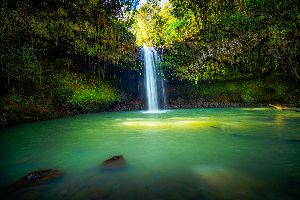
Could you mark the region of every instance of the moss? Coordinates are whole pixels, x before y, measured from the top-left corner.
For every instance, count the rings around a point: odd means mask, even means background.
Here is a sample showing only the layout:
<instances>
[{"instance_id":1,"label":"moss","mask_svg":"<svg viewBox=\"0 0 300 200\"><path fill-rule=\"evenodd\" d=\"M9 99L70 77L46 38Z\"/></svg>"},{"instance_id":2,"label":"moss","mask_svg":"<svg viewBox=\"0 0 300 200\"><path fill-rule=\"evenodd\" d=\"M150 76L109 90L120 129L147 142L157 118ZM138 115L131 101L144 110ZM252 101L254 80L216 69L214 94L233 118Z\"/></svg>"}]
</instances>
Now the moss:
<instances>
[{"instance_id":1,"label":"moss","mask_svg":"<svg viewBox=\"0 0 300 200\"><path fill-rule=\"evenodd\" d=\"M56 74L53 80L56 86L53 90L53 102L56 104L64 104L68 107L81 111L88 112L95 111L107 108L111 105L119 101L119 97L116 90L109 84L103 80L100 82L92 75L88 75L80 73L73 73L67 72L63 73L59 72L61 73Z\"/></svg>"},{"instance_id":2,"label":"moss","mask_svg":"<svg viewBox=\"0 0 300 200\"><path fill-rule=\"evenodd\" d=\"M73 96L69 99L68 104L85 111L89 111L89 110L94 108L95 107L103 108L104 107L108 107L109 105L118 101L118 97L116 91L105 84L101 84L103 85L99 85L96 89L88 87L84 88L85 89L75 91Z\"/></svg>"}]
</instances>

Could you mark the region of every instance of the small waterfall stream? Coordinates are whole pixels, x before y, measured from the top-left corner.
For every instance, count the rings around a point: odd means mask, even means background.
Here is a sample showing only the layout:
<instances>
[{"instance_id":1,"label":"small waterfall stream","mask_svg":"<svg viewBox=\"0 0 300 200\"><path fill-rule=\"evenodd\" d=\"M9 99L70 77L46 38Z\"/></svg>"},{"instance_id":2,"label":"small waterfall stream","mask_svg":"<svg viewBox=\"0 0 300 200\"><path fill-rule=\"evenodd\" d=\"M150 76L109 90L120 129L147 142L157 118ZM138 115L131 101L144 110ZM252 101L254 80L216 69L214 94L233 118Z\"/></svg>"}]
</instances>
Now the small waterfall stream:
<instances>
[{"instance_id":1,"label":"small waterfall stream","mask_svg":"<svg viewBox=\"0 0 300 200\"><path fill-rule=\"evenodd\" d=\"M160 109L166 107L166 98L164 86L164 82L162 78L162 72L160 68L160 59L156 50L152 47L148 47L144 46L143 48L144 64L145 86L146 93L147 99L147 106L148 110L147 112L153 113L160 112Z\"/></svg>"}]
</instances>

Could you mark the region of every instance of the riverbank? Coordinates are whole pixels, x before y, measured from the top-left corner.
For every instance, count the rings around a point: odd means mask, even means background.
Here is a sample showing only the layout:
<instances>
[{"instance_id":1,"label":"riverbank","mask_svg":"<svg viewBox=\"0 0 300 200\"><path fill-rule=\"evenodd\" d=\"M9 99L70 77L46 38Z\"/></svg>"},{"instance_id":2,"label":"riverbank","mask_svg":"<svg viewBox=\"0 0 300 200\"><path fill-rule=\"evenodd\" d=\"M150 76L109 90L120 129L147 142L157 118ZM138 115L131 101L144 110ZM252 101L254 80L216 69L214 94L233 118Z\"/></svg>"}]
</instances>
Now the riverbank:
<instances>
[{"instance_id":1,"label":"riverbank","mask_svg":"<svg viewBox=\"0 0 300 200\"><path fill-rule=\"evenodd\" d=\"M170 100L168 104L165 109L174 109L195 108L222 108L237 107L235 108L242 107L268 107L269 104L265 103L244 103L224 102L215 102L207 101L204 99L199 99L191 100L187 101L180 98L179 98L175 100ZM145 110L146 108L144 102L140 100L134 100L130 101L117 104L113 107L108 110L111 112L127 111L136 110ZM283 105L286 106L292 106L290 105Z\"/></svg>"},{"instance_id":2,"label":"riverbank","mask_svg":"<svg viewBox=\"0 0 300 200\"><path fill-rule=\"evenodd\" d=\"M137 88L143 88L142 84L136 88L131 86L133 83L124 88L124 82L122 86L114 83L109 84L104 82L101 87L96 83L96 79L91 79L91 77L85 77L83 82L79 77L84 75L65 74L64 78L60 76L58 80L65 80L58 86L52 88L54 89L32 95L12 94L7 96L0 106L0 127L9 127L21 124L51 119L60 118L66 116L77 115L87 113L110 112L145 110L147 109L143 99L143 91L139 91ZM220 82L198 85L180 82L176 83L167 82L166 92L168 101L166 109L197 108L229 108L248 107L252 108L259 107L270 107L271 109L299 111L300 103L300 92L296 85L286 82L272 82L270 78L239 82Z\"/></svg>"},{"instance_id":3,"label":"riverbank","mask_svg":"<svg viewBox=\"0 0 300 200\"><path fill-rule=\"evenodd\" d=\"M166 105L166 109L172 109L205 108L247 108L245 107L252 108L256 108L269 107L270 109L279 110L286 110L299 112L300 108L295 104L278 104L274 105L269 103L250 103L244 102L240 103L234 102L226 102L208 101L205 99L199 98L201 99L188 100L184 100L180 98L179 98L175 100L170 100L167 106ZM116 104L116 105L109 109L109 112L132 111L135 110L144 110L146 109L143 101L139 100L131 100L133 101L124 102Z\"/></svg>"},{"instance_id":4,"label":"riverbank","mask_svg":"<svg viewBox=\"0 0 300 200\"><path fill-rule=\"evenodd\" d=\"M122 102L112 105L108 108L96 109L94 108L87 111L78 110L73 108L63 107L57 108L53 107L45 112L37 112L37 110L29 110L21 112L13 113L1 113L1 121L0 128L10 127L26 123L35 122L46 120L59 118L67 116L72 116L76 115L89 113L108 112L136 111L141 110L146 110L145 105L143 101L139 99L131 100L126 102ZM174 109L197 108L257 108L268 107L275 110L287 110L299 112L300 108L293 104L280 104L275 105L267 103L248 103L244 102L242 103L232 102L228 102L208 101L202 98L191 100L186 100L180 98L169 101L166 109Z\"/></svg>"}]
</instances>

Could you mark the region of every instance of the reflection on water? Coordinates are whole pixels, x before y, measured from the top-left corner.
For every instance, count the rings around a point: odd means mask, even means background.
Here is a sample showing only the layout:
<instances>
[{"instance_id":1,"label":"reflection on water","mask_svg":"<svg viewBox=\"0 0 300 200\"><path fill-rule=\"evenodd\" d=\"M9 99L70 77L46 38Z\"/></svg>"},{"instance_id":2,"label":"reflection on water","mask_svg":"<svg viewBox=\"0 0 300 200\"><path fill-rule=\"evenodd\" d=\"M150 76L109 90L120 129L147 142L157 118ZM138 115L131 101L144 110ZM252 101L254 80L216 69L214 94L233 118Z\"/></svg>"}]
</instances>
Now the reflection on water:
<instances>
[{"instance_id":1,"label":"reflection on water","mask_svg":"<svg viewBox=\"0 0 300 200\"><path fill-rule=\"evenodd\" d=\"M0 137L0 185L2 189L0 194L19 199L194 199L298 199L300 195L300 113L262 109L188 109L186 110L175 110L164 113L154 114L146 114L139 112L103 113L70 117L42 122L23 125L14 128L4 129ZM7 186L32 171L49 168L64 171L64 177L17 191L7 189ZM128 163L124 169L113 171L103 171L100 167L101 162L113 156L122 154Z\"/></svg>"},{"instance_id":2,"label":"reflection on water","mask_svg":"<svg viewBox=\"0 0 300 200\"><path fill-rule=\"evenodd\" d=\"M120 126L139 127L143 127L162 128L162 127L169 128L182 128L187 129L192 128L207 127L212 126L217 124L209 121L205 121L187 120L166 120L162 121L150 120L131 120L129 121L124 121L120 123Z\"/></svg>"}]
</instances>

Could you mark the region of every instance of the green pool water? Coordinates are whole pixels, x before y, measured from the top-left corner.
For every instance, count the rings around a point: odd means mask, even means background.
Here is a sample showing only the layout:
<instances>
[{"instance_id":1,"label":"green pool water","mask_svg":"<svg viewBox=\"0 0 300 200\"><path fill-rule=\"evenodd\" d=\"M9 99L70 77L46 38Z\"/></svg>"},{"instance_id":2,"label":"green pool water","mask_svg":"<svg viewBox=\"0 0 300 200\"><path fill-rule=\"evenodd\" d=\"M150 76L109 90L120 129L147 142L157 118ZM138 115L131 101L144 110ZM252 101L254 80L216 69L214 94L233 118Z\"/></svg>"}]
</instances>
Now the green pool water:
<instances>
[{"instance_id":1,"label":"green pool water","mask_svg":"<svg viewBox=\"0 0 300 200\"><path fill-rule=\"evenodd\" d=\"M153 199L157 200L170 199L290 199L299 199L300 195L300 113L285 111L276 111L262 108L218 109L193 109L171 110L164 113L154 114L147 114L140 112L101 113L76 116L22 125L1 130L0 141L0 180L1 194L9 198L30 199ZM57 169L63 172L63 177L20 190L13 191L7 187L30 172L42 169ZM115 155L123 155L126 160L126 167L120 170L110 171L101 170L101 162Z\"/></svg>"}]
</instances>

